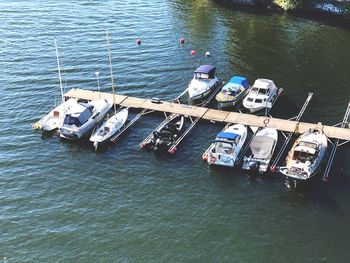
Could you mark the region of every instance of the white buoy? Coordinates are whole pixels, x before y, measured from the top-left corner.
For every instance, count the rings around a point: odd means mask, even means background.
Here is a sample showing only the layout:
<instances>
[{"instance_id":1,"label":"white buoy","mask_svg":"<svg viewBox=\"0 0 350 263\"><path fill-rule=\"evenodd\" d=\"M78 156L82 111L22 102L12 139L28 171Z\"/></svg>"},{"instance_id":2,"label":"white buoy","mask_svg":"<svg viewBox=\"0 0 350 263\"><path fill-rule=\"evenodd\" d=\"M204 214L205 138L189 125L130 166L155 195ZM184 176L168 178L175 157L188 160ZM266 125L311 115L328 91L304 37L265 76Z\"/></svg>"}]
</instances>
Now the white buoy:
<instances>
[{"instance_id":1,"label":"white buoy","mask_svg":"<svg viewBox=\"0 0 350 263\"><path fill-rule=\"evenodd\" d=\"M205 54L206 57L210 56L210 52L208 51L206 51Z\"/></svg>"}]
</instances>

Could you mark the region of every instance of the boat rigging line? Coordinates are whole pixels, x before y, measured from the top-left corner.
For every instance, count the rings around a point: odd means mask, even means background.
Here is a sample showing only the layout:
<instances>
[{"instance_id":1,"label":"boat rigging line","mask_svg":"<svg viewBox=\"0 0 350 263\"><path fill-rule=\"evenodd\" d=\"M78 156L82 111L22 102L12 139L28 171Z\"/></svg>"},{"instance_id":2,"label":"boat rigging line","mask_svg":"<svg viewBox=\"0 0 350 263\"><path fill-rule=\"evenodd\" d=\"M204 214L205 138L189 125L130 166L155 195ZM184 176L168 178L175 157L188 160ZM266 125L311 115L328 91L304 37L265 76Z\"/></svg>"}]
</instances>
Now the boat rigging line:
<instances>
[{"instance_id":1,"label":"boat rigging line","mask_svg":"<svg viewBox=\"0 0 350 263\"><path fill-rule=\"evenodd\" d=\"M328 160L327 165L324 172L323 177L323 181L327 182L329 177L329 173L336 153L337 148L342 145L343 145L349 141L340 142L340 139L337 139L333 144L332 142L333 147ZM349 102L345 113L344 116L343 120L340 124L340 126L341 128L345 128L348 124L348 120L350 113L350 102ZM337 125L334 126L339 126L339 124Z\"/></svg>"}]
</instances>

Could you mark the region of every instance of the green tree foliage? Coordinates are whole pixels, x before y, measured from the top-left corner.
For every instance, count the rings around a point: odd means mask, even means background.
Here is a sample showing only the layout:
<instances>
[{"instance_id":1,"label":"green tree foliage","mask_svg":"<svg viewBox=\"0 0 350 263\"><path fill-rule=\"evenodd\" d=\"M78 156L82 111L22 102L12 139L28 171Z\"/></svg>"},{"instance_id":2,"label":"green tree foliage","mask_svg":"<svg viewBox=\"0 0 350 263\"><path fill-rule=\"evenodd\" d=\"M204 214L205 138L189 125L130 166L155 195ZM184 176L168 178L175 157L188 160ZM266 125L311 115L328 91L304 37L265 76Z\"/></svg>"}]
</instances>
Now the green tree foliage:
<instances>
[{"instance_id":1,"label":"green tree foliage","mask_svg":"<svg viewBox=\"0 0 350 263\"><path fill-rule=\"evenodd\" d=\"M298 7L298 5L300 1L301 0L273 0L274 5L275 4L281 8L286 11L294 9L297 7Z\"/></svg>"}]
</instances>

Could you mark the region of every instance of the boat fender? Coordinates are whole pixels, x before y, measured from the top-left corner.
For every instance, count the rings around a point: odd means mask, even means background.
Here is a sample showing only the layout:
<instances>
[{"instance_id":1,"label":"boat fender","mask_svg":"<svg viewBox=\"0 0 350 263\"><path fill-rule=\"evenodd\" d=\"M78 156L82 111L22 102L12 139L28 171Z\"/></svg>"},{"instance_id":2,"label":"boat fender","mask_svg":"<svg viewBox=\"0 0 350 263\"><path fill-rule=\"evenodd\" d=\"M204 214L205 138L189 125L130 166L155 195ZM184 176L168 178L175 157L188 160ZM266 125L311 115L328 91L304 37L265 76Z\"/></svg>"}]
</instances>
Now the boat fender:
<instances>
[{"instance_id":1,"label":"boat fender","mask_svg":"<svg viewBox=\"0 0 350 263\"><path fill-rule=\"evenodd\" d=\"M265 118L263 122L263 123L265 126L265 127L269 124L270 118Z\"/></svg>"},{"instance_id":2,"label":"boat fender","mask_svg":"<svg viewBox=\"0 0 350 263\"><path fill-rule=\"evenodd\" d=\"M271 166L270 169L272 173L275 173L277 171L277 167L274 165L275 166Z\"/></svg>"}]
</instances>

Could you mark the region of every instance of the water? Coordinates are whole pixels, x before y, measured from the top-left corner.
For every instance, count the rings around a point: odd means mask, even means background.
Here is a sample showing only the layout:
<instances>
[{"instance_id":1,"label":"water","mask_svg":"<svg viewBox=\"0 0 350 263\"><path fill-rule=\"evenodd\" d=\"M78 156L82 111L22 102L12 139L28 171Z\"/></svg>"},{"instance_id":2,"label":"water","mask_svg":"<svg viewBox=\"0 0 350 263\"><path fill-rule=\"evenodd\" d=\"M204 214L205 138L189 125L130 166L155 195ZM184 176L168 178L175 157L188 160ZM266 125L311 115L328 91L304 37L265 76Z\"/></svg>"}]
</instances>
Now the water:
<instances>
[{"instance_id":1,"label":"water","mask_svg":"<svg viewBox=\"0 0 350 263\"><path fill-rule=\"evenodd\" d=\"M317 182L305 191L287 192L280 176L264 177L252 180L237 169L209 169L200 156L223 125L201 122L178 148L176 156L158 157L149 152L140 151L139 143L162 120L161 116L153 115L145 116L129 131L117 145L102 153L94 153L89 146L62 142L55 137L43 137L30 126L51 108L59 91L54 44L56 36L59 48L65 89L78 88L96 90L95 72L100 71L101 90L110 92L110 82L105 34L107 28L110 34L117 93L140 97L170 99L182 92L191 78L193 70L201 63L211 63L217 66L219 76L226 81L233 74L243 74L252 81L259 77L271 78L286 91L273 112L276 116L291 117L296 115L309 91L316 93L302 120L330 124L340 122L349 99L350 35L346 30L309 20L278 15L245 13L224 8L206 0L194 1L171 0L137 1L47 1L0 1L0 70L1 88L0 113L0 258L4 262L302 262L347 262L350 255L348 243L350 183L348 158L350 153L347 145L337 153L329 184ZM178 43L181 37L187 38L184 47ZM203 56L208 49L212 55L209 59ZM139 36L143 43L138 47L135 41ZM190 50L197 50L197 56L190 56Z\"/></svg>"}]
</instances>

